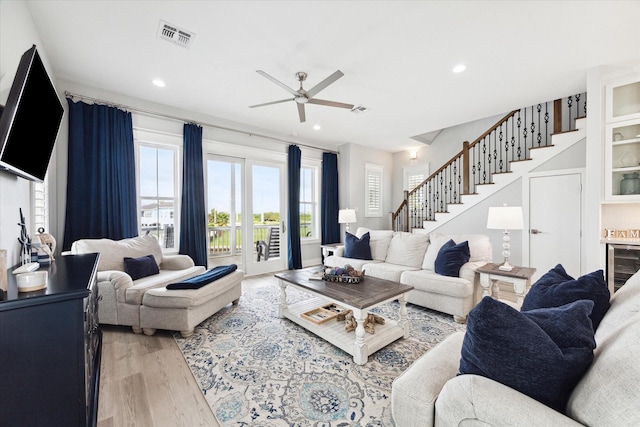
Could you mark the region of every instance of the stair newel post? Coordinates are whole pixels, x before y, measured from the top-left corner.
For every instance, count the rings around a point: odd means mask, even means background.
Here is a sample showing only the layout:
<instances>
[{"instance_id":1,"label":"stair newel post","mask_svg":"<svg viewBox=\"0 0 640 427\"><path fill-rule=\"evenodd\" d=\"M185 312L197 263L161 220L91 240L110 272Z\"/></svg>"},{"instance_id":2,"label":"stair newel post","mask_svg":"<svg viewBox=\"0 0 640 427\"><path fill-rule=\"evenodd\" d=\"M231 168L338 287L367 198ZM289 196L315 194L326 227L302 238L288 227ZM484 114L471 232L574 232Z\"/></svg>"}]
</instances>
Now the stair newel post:
<instances>
[{"instance_id":1,"label":"stair newel post","mask_svg":"<svg viewBox=\"0 0 640 427\"><path fill-rule=\"evenodd\" d=\"M408 190L404 190L403 195L404 195L405 207L403 214L404 218L403 219L403 231L408 232L409 230L409 218L410 214L409 210L409 192Z\"/></svg>"},{"instance_id":2,"label":"stair newel post","mask_svg":"<svg viewBox=\"0 0 640 427\"><path fill-rule=\"evenodd\" d=\"M469 178L470 163L469 154L469 142L464 140L463 144L462 155L463 163L462 168L463 190L463 194L469 194L470 189Z\"/></svg>"}]
</instances>

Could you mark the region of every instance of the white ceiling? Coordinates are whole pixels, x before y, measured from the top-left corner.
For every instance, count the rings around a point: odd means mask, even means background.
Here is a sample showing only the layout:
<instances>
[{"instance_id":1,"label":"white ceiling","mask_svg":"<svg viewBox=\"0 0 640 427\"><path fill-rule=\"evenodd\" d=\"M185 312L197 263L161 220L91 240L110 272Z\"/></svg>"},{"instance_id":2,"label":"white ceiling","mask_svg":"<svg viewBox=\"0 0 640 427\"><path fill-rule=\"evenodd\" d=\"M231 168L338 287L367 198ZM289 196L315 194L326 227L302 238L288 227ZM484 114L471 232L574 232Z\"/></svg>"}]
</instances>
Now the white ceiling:
<instances>
[{"instance_id":1,"label":"white ceiling","mask_svg":"<svg viewBox=\"0 0 640 427\"><path fill-rule=\"evenodd\" d=\"M409 137L585 91L587 69L602 65L640 59L640 1L248 1L28 1L28 5L56 77L269 130L284 135L296 135L299 140L335 146L345 143L355 143L393 152L421 145ZM296 71L306 71L309 75L304 88L309 89L339 68L346 75L320 93L319 98L365 106L370 110L360 115L345 109L307 104L307 123L300 124L294 101L250 110L247 106L290 97L287 92L255 72L260 69L297 90ZM197 34L189 50L157 38L160 19ZM467 64L467 70L459 75L451 72L457 63ZM157 88L150 83L155 77L166 81L166 88ZM313 124L319 124L322 130L314 131Z\"/></svg>"}]
</instances>

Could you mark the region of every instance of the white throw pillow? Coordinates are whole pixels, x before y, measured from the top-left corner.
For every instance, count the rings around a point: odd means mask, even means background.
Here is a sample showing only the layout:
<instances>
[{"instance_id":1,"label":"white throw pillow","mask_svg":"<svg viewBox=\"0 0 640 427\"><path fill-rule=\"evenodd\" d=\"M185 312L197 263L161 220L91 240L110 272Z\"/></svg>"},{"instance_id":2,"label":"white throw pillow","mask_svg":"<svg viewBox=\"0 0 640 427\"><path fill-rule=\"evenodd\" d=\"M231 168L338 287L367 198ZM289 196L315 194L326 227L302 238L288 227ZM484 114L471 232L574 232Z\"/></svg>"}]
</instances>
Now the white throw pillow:
<instances>
[{"instance_id":1,"label":"white throw pillow","mask_svg":"<svg viewBox=\"0 0 640 427\"><path fill-rule=\"evenodd\" d=\"M433 271L435 271L435 261L439 252L440 248L451 238L447 236L439 233L431 233L429 236L429 244L424 256L422 263L422 269Z\"/></svg>"},{"instance_id":2,"label":"white throw pillow","mask_svg":"<svg viewBox=\"0 0 640 427\"><path fill-rule=\"evenodd\" d=\"M371 230L365 227L359 227L356 232L356 237L361 238L365 233L369 232L370 236L370 245L372 260L385 261L388 248L394 233L393 230Z\"/></svg>"},{"instance_id":3,"label":"white throw pillow","mask_svg":"<svg viewBox=\"0 0 640 427\"><path fill-rule=\"evenodd\" d=\"M426 250L429 244L428 235L405 232L395 232L389 244L387 256L384 262L416 268L420 268Z\"/></svg>"}]
</instances>

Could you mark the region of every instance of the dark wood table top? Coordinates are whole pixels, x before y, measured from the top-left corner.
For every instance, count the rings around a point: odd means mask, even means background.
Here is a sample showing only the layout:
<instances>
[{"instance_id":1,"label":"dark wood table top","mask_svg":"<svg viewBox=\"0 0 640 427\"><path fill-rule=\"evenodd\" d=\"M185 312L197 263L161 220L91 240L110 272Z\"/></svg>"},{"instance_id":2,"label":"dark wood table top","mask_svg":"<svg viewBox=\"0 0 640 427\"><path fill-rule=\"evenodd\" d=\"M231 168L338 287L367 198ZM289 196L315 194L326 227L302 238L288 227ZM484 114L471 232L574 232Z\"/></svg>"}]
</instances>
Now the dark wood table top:
<instances>
[{"instance_id":1,"label":"dark wood table top","mask_svg":"<svg viewBox=\"0 0 640 427\"><path fill-rule=\"evenodd\" d=\"M275 277L325 297L330 298L356 308L365 309L379 303L412 290L413 286L406 285L391 281L367 276L357 284L351 284L336 282L332 282L321 280L310 280L309 277L320 269L319 266L300 270L289 270L275 274Z\"/></svg>"},{"instance_id":2,"label":"dark wood table top","mask_svg":"<svg viewBox=\"0 0 640 427\"><path fill-rule=\"evenodd\" d=\"M529 279L532 277L536 270L535 268L526 267L514 266L512 270L510 271L499 270L499 266L502 264L488 263L483 266L478 268L477 271L479 273L483 273L500 275L506 277L510 277L524 279Z\"/></svg>"}]
</instances>

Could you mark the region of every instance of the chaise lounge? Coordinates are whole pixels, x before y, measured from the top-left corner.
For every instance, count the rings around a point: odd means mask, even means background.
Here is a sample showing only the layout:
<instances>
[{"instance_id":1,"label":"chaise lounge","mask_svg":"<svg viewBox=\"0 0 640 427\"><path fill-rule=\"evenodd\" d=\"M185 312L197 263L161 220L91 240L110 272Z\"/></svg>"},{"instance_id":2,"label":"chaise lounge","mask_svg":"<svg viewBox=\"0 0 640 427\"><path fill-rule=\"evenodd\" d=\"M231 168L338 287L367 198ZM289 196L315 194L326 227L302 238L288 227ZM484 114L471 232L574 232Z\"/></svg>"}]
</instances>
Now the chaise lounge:
<instances>
[{"instance_id":1,"label":"chaise lounge","mask_svg":"<svg viewBox=\"0 0 640 427\"><path fill-rule=\"evenodd\" d=\"M229 303L237 304L241 294L241 283L244 277L244 271L237 270L209 285L196 289L166 290L167 285L198 276L205 272L205 267L195 266L192 259L185 255L164 255L156 238L151 234L118 241L107 239L84 239L74 242L71 249L71 254L100 253L97 278L98 292L98 316L100 324L107 324L131 326L135 333L145 332L149 336L159 329L180 331L183 336L192 335L194 327ZM152 275L133 271L140 262L153 264L149 258L150 255L157 266ZM125 257L130 258L125 265Z\"/></svg>"}]
</instances>

